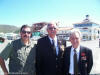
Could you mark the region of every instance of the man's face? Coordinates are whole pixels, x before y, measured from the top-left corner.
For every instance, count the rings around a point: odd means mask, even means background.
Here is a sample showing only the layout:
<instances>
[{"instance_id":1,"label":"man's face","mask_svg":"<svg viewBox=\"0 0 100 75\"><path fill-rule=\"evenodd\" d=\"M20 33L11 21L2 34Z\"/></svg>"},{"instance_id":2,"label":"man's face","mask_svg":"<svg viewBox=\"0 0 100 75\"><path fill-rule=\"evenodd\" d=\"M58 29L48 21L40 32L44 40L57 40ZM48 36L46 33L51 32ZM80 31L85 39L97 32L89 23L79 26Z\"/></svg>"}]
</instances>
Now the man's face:
<instances>
[{"instance_id":1,"label":"man's face","mask_svg":"<svg viewBox=\"0 0 100 75\"><path fill-rule=\"evenodd\" d=\"M23 28L21 32L20 32L22 40L29 40L31 36L31 29L28 27L24 28Z\"/></svg>"},{"instance_id":2,"label":"man's face","mask_svg":"<svg viewBox=\"0 0 100 75\"><path fill-rule=\"evenodd\" d=\"M80 37L79 33L73 33L70 38L70 41L73 47L76 48L80 45L81 38Z\"/></svg>"},{"instance_id":3,"label":"man's face","mask_svg":"<svg viewBox=\"0 0 100 75\"><path fill-rule=\"evenodd\" d=\"M58 29L57 28L54 24L50 24L47 29L48 34L50 37L54 37L56 34Z\"/></svg>"}]
</instances>

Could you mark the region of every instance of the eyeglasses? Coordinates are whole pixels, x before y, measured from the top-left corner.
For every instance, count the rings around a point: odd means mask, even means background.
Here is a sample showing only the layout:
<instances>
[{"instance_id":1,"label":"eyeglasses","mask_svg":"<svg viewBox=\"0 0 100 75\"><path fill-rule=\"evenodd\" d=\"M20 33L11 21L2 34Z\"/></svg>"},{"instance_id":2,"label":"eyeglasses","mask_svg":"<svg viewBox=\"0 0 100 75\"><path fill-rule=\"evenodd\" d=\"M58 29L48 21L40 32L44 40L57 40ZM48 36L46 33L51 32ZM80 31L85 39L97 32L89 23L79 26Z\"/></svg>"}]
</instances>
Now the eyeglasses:
<instances>
[{"instance_id":1,"label":"eyeglasses","mask_svg":"<svg viewBox=\"0 0 100 75\"><path fill-rule=\"evenodd\" d=\"M47 29L52 30L56 30L56 28L54 27L50 27Z\"/></svg>"},{"instance_id":2,"label":"eyeglasses","mask_svg":"<svg viewBox=\"0 0 100 75\"><path fill-rule=\"evenodd\" d=\"M23 31L25 30L21 31L23 34L27 34L25 33L30 34L32 33L29 31Z\"/></svg>"}]
</instances>

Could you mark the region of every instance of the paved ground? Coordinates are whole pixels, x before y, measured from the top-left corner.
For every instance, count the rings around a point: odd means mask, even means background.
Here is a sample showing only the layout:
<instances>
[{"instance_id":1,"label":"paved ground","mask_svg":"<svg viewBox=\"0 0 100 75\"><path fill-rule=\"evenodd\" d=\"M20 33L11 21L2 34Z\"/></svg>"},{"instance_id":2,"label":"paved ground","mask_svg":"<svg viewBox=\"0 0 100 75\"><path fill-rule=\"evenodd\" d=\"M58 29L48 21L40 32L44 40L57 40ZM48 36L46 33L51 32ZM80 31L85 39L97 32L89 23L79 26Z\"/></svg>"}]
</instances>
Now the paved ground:
<instances>
[{"instance_id":1,"label":"paved ground","mask_svg":"<svg viewBox=\"0 0 100 75\"><path fill-rule=\"evenodd\" d=\"M81 45L86 46L92 49L92 52L93 52L93 59L94 59L94 64L92 69L91 74L96 74L97 75L97 74L100 75L100 48L99 48L99 43L98 40L92 40L92 41L83 41L81 42ZM0 44L0 50L2 50L7 43L7 42L5 44L2 45ZM0 68L0 75L3 75L1 68ZM6 65L8 67L8 61L6 61ZM68 45L70 45L70 43L69 42L67 42ZM0 51L1 52L1 51Z\"/></svg>"},{"instance_id":2,"label":"paved ground","mask_svg":"<svg viewBox=\"0 0 100 75\"><path fill-rule=\"evenodd\" d=\"M82 42L82 45L86 46L92 49L93 54L93 58L94 60L93 59L94 63L91 73L93 74L96 73L94 74L99 74L100 75L100 51L99 44L99 40L96 40L94 41Z\"/></svg>"}]
</instances>

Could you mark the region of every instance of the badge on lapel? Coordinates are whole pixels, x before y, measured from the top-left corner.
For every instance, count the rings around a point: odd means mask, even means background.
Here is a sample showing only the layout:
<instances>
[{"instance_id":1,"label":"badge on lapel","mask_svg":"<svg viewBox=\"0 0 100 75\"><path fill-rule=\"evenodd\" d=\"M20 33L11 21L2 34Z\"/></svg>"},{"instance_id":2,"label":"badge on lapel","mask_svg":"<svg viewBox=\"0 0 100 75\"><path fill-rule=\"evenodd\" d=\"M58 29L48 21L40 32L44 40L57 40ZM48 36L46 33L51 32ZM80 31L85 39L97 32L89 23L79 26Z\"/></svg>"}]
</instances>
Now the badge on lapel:
<instances>
[{"instance_id":1,"label":"badge on lapel","mask_svg":"<svg viewBox=\"0 0 100 75\"><path fill-rule=\"evenodd\" d=\"M86 59L86 55L83 51L81 54L81 60L85 61Z\"/></svg>"},{"instance_id":2,"label":"badge on lapel","mask_svg":"<svg viewBox=\"0 0 100 75\"><path fill-rule=\"evenodd\" d=\"M86 63L87 58L85 53L83 51L81 54L81 60L84 64L86 68L87 66L87 61Z\"/></svg>"},{"instance_id":3,"label":"badge on lapel","mask_svg":"<svg viewBox=\"0 0 100 75\"><path fill-rule=\"evenodd\" d=\"M60 48L60 49L64 51L64 47L65 48L61 40L60 41L59 39L58 44Z\"/></svg>"}]
</instances>

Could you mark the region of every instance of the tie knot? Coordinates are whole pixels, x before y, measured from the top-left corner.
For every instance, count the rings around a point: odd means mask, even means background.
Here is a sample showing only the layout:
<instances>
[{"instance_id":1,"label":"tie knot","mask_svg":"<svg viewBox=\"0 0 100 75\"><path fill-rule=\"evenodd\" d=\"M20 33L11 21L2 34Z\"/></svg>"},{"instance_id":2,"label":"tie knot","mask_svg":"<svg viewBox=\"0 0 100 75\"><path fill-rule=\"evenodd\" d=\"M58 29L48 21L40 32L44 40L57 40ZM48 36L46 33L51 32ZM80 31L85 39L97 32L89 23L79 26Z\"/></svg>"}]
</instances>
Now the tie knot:
<instances>
[{"instance_id":1,"label":"tie knot","mask_svg":"<svg viewBox=\"0 0 100 75\"><path fill-rule=\"evenodd\" d=\"M76 49L74 49L75 54L76 53Z\"/></svg>"},{"instance_id":2,"label":"tie knot","mask_svg":"<svg viewBox=\"0 0 100 75\"><path fill-rule=\"evenodd\" d=\"M54 40L52 40L52 43L54 43Z\"/></svg>"}]
</instances>

